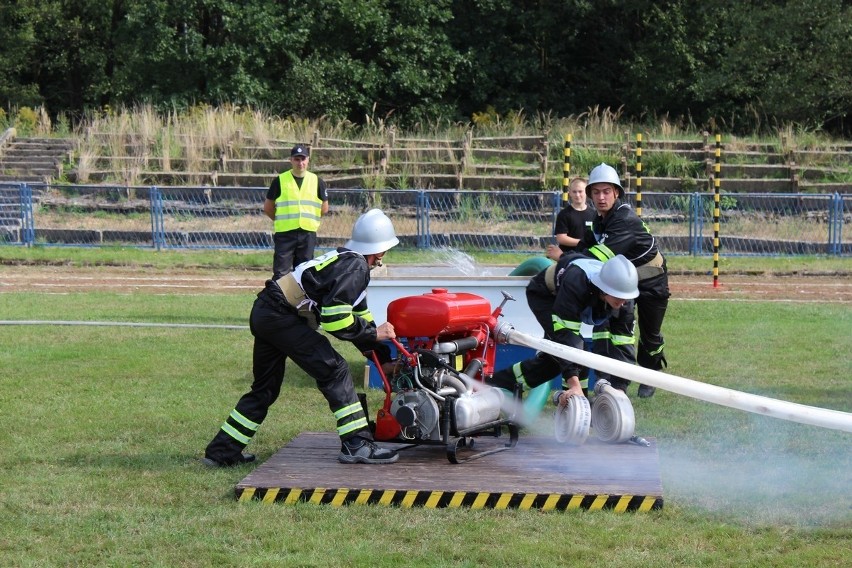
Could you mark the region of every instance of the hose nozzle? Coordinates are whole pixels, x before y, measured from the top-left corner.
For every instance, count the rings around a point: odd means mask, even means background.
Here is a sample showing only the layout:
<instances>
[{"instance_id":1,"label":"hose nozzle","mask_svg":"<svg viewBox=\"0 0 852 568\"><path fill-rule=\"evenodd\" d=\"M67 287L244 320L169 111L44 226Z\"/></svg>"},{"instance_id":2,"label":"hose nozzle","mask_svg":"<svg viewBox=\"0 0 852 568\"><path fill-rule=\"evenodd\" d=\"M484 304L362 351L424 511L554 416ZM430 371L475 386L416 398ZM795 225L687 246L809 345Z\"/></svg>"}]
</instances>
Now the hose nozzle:
<instances>
[{"instance_id":1,"label":"hose nozzle","mask_svg":"<svg viewBox=\"0 0 852 568\"><path fill-rule=\"evenodd\" d=\"M594 390L595 394L600 395L606 392L606 387L612 388L610 382L605 379L598 379L595 383Z\"/></svg>"},{"instance_id":2,"label":"hose nozzle","mask_svg":"<svg viewBox=\"0 0 852 568\"><path fill-rule=\"evenodd\" d=\"M511 334L515 331L514 327L510 323L503 321L497 322L497 324L493 332L493 336L497 342L501 344L505 344L509 343L509 338Z\"/></svg>"}]
</instances>

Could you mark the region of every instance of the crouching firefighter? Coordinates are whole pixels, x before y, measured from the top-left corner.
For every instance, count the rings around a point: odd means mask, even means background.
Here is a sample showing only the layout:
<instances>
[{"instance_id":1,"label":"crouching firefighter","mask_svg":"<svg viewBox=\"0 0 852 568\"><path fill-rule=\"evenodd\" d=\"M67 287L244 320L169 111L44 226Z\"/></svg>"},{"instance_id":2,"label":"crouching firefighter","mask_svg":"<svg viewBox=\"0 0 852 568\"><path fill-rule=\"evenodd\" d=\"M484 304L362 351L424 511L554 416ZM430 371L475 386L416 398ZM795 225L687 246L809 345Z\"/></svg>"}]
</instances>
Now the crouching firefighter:
<instances>
[{"instance_id":1,"label":"crouching firefighter","mask_svg":"<svg viewBox=\"0 0 852 568\"><path fill-rule=\"evenodd\" d=\"M633 299L638 296L638 280L636 268L621 254L605 262L587 258L579 254L565 253L558 261L532 278L526 289L528 305L545 332L545 339L580 350L584 350L584 339L581 334L581 323L593 325L593 352L623 362L635 363ZM564 391L556 394L555 401L564 407L570 397L585 395L579 376L587 376L586 369L576 363L539 352L535 356L496 372L487 382L492 385L512 390L517 382L527 391L562 373ZM599 378L610 378L600 373Z\"/></svg>"},{"instance_id":2,"label":"crouching firefighter","mask_svg":"<svg viewBox=\"0 0 852 568\"><path fill-rule=\"evenodd\" d=\"M285 363L288 358L314 378L336 420L341 449L338 459L343 463L385 464L397 461L397 452L374 444L365 412L355 390L348 362L335 350L327 337L317 331L318 327L337 338L351 342L364 353L373 350L381 357L389 359L389 349L379 342L396 337L391 323L385 323L377 327L367 306L366 295L371 269L380 265L384 254L399 242L389 218L380 210L372 209L359 217L354 225L351 239L342 247L300 264L291 272L275 280L269 280L255 301L250 316L250 330L254 337L253 356L253 382L249 391L243 395L206 449L203 463L214 468L253 462L256 456L242 452L266 418L268 410L278 397L284 380Z\"/></svg>"}]
</instances>

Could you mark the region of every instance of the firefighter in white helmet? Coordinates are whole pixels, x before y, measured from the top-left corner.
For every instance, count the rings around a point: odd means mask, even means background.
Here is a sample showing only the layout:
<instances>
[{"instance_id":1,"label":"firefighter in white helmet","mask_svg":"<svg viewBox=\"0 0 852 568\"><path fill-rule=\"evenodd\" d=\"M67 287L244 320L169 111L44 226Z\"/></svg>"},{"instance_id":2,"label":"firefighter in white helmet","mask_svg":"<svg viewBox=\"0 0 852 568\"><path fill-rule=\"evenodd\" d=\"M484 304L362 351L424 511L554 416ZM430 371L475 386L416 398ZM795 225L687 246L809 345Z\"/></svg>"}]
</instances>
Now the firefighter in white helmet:
<instances>
[{"instance_id":1,"label":"firefighter in white helmet","mask_svg":"<svg viewBox=\"0 0 852 568\"><path fill-rule=\"evenodd\" d=\"M578 251L602 261L612 258L616 255L624 255L637 269L639 280L639 295L636 300L639 334L637 349L637 362L640 366L654 370L661 370L667 364L664 352L664 338L661 330L670 295L666 261L648 227L624 200L625 193L616 170L604 162L591 170L586 188L587 195L595 207L597 215L577 247ZM638 396L642 398L652 397L656 389L649 385L639 385ZM621 378L611 377L612 387L626 391L629 381Z\"/></svg>"},{"instance_id":2,"label":"firefighter in white helmet","mask_svg":"<svg viewBox=\"0 0 852 568\"><path fill-rule=\"evenodd\" d=\"M561 256L558 261L532 278L526 288L527 303L545 332L545 338L560 344L583 350L585 341L581 334L581 323L593 325L593 352L622 362L635 363L633 299L639 296L637 270L624 256L618 255L604 263L576 253L568 253ZM570 397L584 395L584 388L579 381L585 370L579 364L539 352L533 357L496 372L486 381L490 384L512 390L517 382L527 391L550 380L561 373L564 391L557 394L556 401L564 406Z\"/></svg>"},{"instance_id":3,"label":"firefighter in white helmet","mask_svg":"<svg viewBox=\"0 0 852 568\"><path fill-rule=\"evenodd\" d=\"M359 217L353 227L352 237L345 246L300 264L291 272L275 280L269 280L254 302L250 317L250 329L254 337L253 358L253 382L249 391L241 397L205 451L204 464L215 468L253 462L256 456L242 452L266 418L269 409L279 395L285 374L285 363L288 358L314 378L335 418L341 443L340 463L392 464L399 458L395 451L378 446L373 440L363 406L358 399L348 361L335 350L327 337L317 331L317 327L341 340L351 341L362 352L376 351L380 357L389 360L389 349L379 342L395 337L393 326L387 322L377 327L367 306L366 290L370 280L370 270L379 265L385 253L399 242L390 219L380 210L372 209Z\"/></svg>"}]
</instances>

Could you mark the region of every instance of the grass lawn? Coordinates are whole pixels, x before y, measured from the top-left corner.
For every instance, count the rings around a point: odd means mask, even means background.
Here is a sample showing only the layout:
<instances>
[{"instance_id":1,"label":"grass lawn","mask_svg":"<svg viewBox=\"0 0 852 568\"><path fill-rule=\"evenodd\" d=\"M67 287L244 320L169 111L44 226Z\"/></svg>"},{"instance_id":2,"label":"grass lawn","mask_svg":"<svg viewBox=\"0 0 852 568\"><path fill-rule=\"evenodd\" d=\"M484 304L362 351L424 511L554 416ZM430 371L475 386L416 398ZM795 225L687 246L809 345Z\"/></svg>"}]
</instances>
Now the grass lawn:
<instances>
[{"instance_id":1,"label":"grass lawn","mask_svg":"<svg viewBox=\"0 0 852 568\"><path fill-rule=\"evenodd\" d=\"M250 382L251 337L247 330L156 327L0 325L0 439L3 476L0 523L0 566L573 566L846 566L852 553L852 458L850 434L746 413L660 391L648 401L632 397L639 435L657 437L665 505L661 511L642 513L407 509L374 506L270 505L235 502L233 486L257 466L211 471L199 465L202 450ZM848 305L673 300L664 327L671 374L799 403L852 412L852 308ZM174 295L100 292L48 294L26 291L1 293L2 320L78 320L245 325L254 294ZM263 462L301 431L333 431L334 421L312 380L291 364L281 396L249 448ZM363 362L352 346L338 343L359 378ZM103 253L65 254L68 262L104 263ZM206 265L225 266L233 254L217 254L203 260ZM128 265L143 266L158 256L131 255ZM549 433L548 409L533 430ZM376 475L394 475L394 465L376 467ZM384 395L376 390L369 395L374 410ZM0 260L16 256L0 247ZM178 260L190 264L199 257Z\"/></svg>"}]
</instances>

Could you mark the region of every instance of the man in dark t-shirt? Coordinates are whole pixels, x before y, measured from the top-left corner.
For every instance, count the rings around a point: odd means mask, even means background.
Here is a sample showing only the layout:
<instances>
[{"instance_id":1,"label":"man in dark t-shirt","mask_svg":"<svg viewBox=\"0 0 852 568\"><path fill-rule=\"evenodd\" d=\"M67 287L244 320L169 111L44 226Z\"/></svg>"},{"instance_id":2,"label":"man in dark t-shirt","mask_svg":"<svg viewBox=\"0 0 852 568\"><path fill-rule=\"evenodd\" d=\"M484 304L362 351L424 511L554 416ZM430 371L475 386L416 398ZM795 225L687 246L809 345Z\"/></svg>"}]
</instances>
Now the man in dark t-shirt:
<instances>
[{"instance_id":1,"label":"man in dark t-shirt","mask_svg":"<svg viewBox=\"0 0 852 568\"><path fill-rule=\"evenodd\" d=\"M547 245L547 257L556 261L565 252L574 252L585 232L591 225L596 213L595 209L588 204L586 192L586 179L577 177L571 181L569 187L569 204L558 213L554 229L556 244Z\"/></svg>"}]
</instances>

